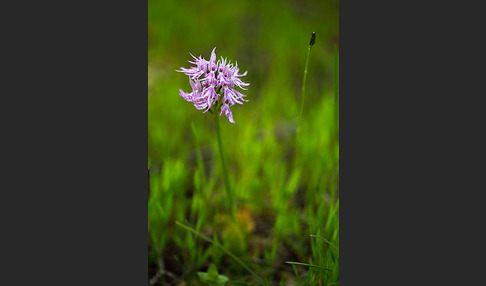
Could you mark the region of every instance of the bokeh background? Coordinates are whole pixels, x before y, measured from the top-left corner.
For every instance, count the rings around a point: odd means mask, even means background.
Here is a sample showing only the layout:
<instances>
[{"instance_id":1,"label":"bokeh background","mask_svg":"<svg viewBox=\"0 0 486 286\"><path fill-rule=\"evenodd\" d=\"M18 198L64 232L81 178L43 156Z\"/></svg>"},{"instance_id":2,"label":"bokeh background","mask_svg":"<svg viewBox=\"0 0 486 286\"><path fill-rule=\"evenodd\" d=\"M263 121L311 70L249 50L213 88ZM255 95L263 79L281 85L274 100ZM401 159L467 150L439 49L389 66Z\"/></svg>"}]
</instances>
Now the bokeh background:
<instances>
[{"instance_id":1,"label":"bokeh background","mask_svg":"<svg viewBox=\"0 0 486 286\"><path fill-rule=\"evenodd\" d=\"M149 285L204 285L196 272L206 272L211 263L216 264L219 274L227 276L233 285L255 285L254 277L221 250L177 225L176 220L215 240L237 256L271 285L339 285L339 184L338 98L339 4L336 0L310 1L289 0L285 1L205 1L148 0L148 151L149 185L148 220L149 242ZM251 84L245 93L249 102L231 107L236 124L230 124L225 116L220 118L222 138L231 184L235 192L238 209L237 223L230 219L217 147L214 119L210 113L204 114L178 95L180 88L189 93L190 87L187 76L174 70L191 66L189 53L209 59L211 51L215 46L218 59L222 56L239 64L240 72L249 71L242 80ZM310 54L303 119L299 120L304 70L311 32L318 34ZM292 266L288 260L324 267ZM298 141L296 136L299 123L301 128Z\"/></svg>"}]
</instances>

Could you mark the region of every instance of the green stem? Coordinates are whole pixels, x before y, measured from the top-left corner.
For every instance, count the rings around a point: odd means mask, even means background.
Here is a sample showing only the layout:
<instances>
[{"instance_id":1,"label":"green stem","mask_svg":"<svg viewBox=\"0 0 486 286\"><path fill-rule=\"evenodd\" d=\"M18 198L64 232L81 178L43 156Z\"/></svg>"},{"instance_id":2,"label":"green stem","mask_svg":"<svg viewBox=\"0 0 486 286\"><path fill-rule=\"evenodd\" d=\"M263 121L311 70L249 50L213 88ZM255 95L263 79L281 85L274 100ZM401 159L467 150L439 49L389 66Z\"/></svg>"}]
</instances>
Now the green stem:
<instances>
[{"instance_id":1,"label":"green stem","mask_svg":"<svg viewBox=\"0 0 486 286\"><path fill-rule=\"evenodd\" d=\"M301 131L301 127L303 123L303 111L305 102L306 86L306 80L307 76L308 64L310 52L312 46L310 45L309 44L308 50L305 67L304 74L302 89L302 96L300 112L295 143L295 149L294 168L298 167L299 161L299 147L298 149L299 143L299 136Z\"/></svg>"},{"instance_id":2,"label":"green stem","mask_svg":"<svg viewBox=\"0 0 486 286\"><path fill-rule=\"evenodd\" d=\"M305 263L295 262L286 261L285 263L293 265L297 265L310 267L322 269L330 271L332 271L332 269L327 268L316 265L310 264Z\"/></svg>"},{"instance_id":3,"label":"green stem","mask_svg":"<svg viewBox=\"0 0 486 286\"><path fill-rule=\"evenodd\" d=\"M219 117L217 112L216 111L214 112L215 118L215 122L219 151L222 165L224 181L228 199L228 202L230 206L230 210L232 219L234 220L236 216L234 202L232 190L230 186L227 172L226 165L223 153L223 149L220 130Z\"/></svg>"},{"instance_id":4,"label":"green stem","mask_svg":"<svg viewBox=\"0 0 486 286\"><path fill-rule=\"evenodd\" d=\"M299 134L301 123L302 125L303 116L303 112L305 100L306 82L309 58L311 47L309 44L308 51L306 60L306 64L305 66L303 82L302 89L302 97L300 113L300 117L298 130L298 134Z\"/></svg>"}]
</instances>

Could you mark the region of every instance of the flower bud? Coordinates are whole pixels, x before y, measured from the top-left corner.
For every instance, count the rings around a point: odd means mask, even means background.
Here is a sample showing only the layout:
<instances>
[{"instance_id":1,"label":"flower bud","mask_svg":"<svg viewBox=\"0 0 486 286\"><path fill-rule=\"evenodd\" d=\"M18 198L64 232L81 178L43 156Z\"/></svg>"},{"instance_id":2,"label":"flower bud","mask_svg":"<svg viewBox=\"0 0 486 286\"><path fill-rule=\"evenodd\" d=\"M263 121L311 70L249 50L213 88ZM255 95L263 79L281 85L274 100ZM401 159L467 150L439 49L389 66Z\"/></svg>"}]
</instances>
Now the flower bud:
<instances>
[{"instance_id":1,"label":"flower bud","mask_svg":"<svg viewBox=\"0 0 486 286\"><path fill-rule=\"evenodd\" d=\"M317 33L313 32L311 38L309 45L309 46L313 46L315 43L316 34Z\"/></svg>"}]
</instances>

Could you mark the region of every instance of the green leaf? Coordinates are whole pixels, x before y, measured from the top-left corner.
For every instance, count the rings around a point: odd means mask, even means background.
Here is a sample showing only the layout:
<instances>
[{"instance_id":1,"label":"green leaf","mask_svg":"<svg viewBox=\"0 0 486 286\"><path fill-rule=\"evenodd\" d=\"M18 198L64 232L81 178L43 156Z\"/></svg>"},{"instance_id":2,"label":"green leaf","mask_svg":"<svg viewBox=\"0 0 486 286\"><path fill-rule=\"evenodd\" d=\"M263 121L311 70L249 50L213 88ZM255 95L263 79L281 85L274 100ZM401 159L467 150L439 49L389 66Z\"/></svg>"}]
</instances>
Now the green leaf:
<instances>
[{"instance_id":1,"label":"green leaf","mask_svg":"<svg viewBox=\"0 0 486 286\"><path fill-rule=\"evenodd\" d=\"M198 275L201 281L205 283L210 283L209 280L210 282L209 275L207 273L203 272L197 272Z\"/></svg>"},{"instance_id":2,"label":"green leaf","mask_svg":"<svg viewBox=\"0 0 486 286\"><path fill-rule=\"evenodd\" d=\"M217 268L212 262L209 267L207 272L209 276L210 279L214 281L218 279L218 273Z\"/></svg>"},{"instance_id":3,"label":"green leaf","mask_svg":"<svg viewBox=\"0 0 486 286\"><path fill-rule=\"evenodd\" d=\"M220 286L224 286L229 280L230 279L226 276L222 275L218 275L217 282L218 285Z\"/></svg>"},{"instance_id":4,"label":"green leaf","mask_svg":"<svg viewBox=\"0 0 486 286\"><path fill-rule=\"evenodd\" d=\"M224 286L229 280L230 279L226 276L217 274L217 269L215 265L213 264L212 263L208 269L208 272L197 272L198 275L201 281L207 284L211 285L220 286Z\"/></svg>"}]
</instances>

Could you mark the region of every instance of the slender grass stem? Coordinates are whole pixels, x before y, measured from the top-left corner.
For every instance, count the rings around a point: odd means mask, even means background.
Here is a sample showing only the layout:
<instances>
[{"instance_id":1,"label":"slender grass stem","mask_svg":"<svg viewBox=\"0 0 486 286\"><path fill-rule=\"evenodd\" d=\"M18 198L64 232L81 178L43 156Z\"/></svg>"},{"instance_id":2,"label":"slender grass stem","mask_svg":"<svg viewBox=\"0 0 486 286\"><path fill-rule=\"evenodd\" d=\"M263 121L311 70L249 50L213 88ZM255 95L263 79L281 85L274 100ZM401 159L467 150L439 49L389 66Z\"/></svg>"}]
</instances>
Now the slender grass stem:
<instances>
[{"instance_id":1,"label":"slender grass stem","mask_svg":"<svg viewBox=\"0 0 486 286\"><path fill-rule=\"evenodd\" d=\"M314 44L315 44L316 34L314 31L311 36L311 40L310 40L306 59L306 63L304 73L304 75L302 87L302 96L300 114L299 126L298 129L297 134L299 134L299 131L302 124L303 115L303 111L305 102L306 86L306 82L308 66L309 58L311 49Z\"/></svg>"},{"instance_id":2,"label":"slender grass stem","mask_svg":"<svg viewBox=\"0 0 486 286\"><path fill-rule=\"evenodd\" d=\"M316 265L310 264L305 263L295 262L286 261L285 263L293 265L297 265L309 267L321 269L325 270L332 271L332 269L327 268Z\"/></svg>"},{"instance_id":3,"label":"slender grass stem","mask_svg":"<svg viewBox=\"0 0 486 286\"><path fill-rule=\"evenodd\" d=\"M322 237L315 235L310 235L310 237L313 237L321 240L332 246L336 249L339 249L336 246L329 241Z\"/></svg>"},{"instance_id":4,"label":"slender grass stem","mask_svg":"<svg viewBox=\"0 0 486 286\"><path fill-rule=\"evenodd\" d=\"M311 49L315 42L316 34L314 31L311 36L311 39L308 48L304 73L302 88L302 96L300 112L295 144L295 151L294 168L299 165L298 164L298 160L299 156L298 155L299 137L303 123L303 112L305 103L306 87L306 82L308 67L309 58Z\"/></svg>"},{"instance_id":5,"label":"slender grass stem","mask_svg":"<svg viewBox=\"0 0 486 286\"><path fill-rule=\"evenodd\" d=\"M300 118L299 122L298 133L299 133L303 118L303 111L305 102L306 82L308 66L310 51L312 46L309 45L308 50L306 61L306 65L305 66L303 82L302 89L302 96L300 112Z\"/></svg>"},{"instance_id":6,"label":"slender grass stem","mask_svg":"<svg viewBox=\"0 0 486 286\"><path fill-rule=\"evenodd\" d=\"M217 137L218 144L221 161L225 186L226 191L232 219L235 220L236 215L233 195L231 187L229 183L228 175L225 161L223 151L220 128L219 117L217 113L218 112L214 112Z\"/></svg>"}]
</instances>

